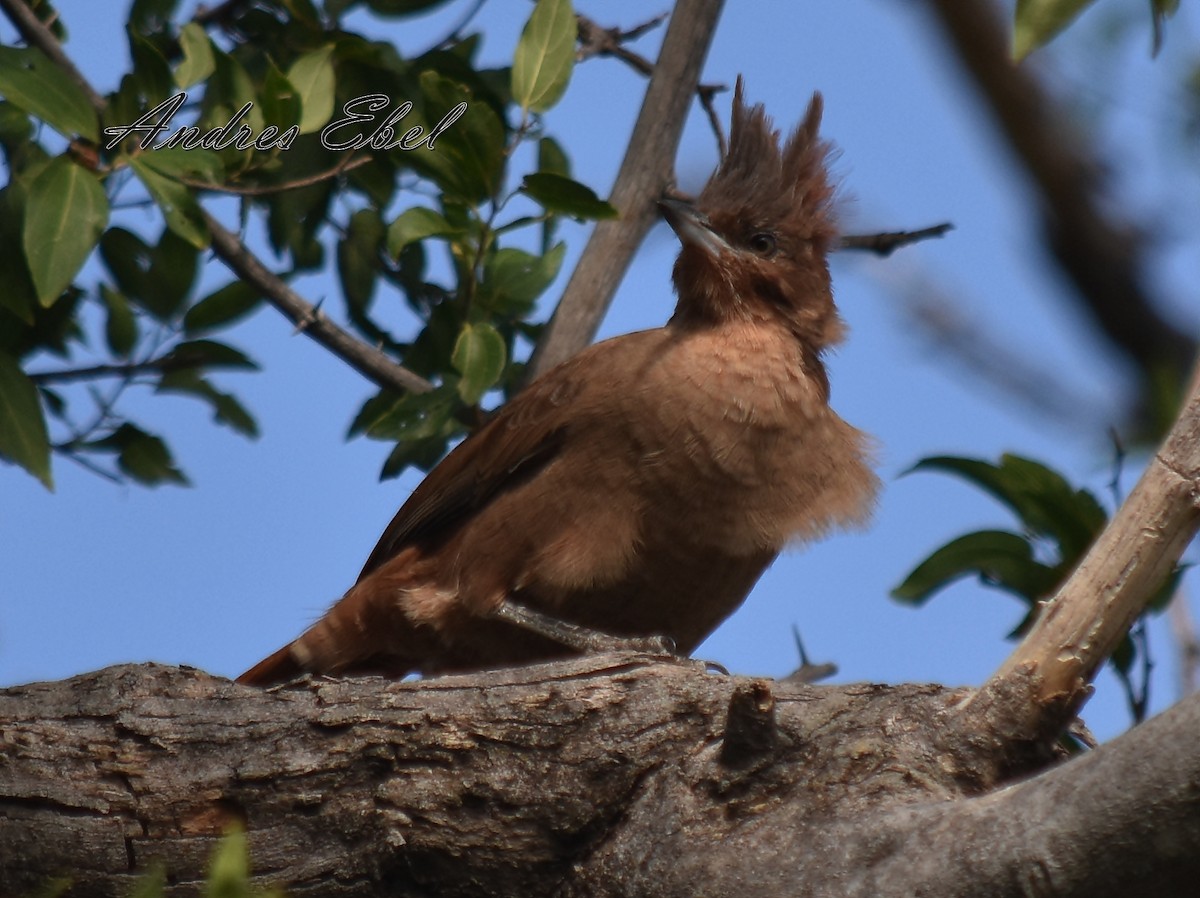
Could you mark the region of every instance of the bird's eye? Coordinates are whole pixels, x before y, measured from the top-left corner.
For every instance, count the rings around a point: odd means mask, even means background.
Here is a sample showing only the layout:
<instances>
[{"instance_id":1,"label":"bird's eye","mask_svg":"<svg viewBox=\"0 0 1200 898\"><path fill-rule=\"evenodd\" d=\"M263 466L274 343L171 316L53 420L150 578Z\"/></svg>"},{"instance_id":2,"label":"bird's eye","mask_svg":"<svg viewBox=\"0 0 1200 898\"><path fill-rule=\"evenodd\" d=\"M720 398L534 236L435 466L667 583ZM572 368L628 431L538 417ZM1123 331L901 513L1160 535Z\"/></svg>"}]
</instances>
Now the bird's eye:
<instances>
[{"instance_id":1,"label":"bird's eye","mask_svg":"<svg viewBox=\"0 0 1200 898\"><path fill-rule=\"evenodd\" d=\"M775 236L768 232L759 232L750 237L748 244L752 251L761 256L768 257L774 254L777 249L777 242Z\"/></svg>"}]
</instances>

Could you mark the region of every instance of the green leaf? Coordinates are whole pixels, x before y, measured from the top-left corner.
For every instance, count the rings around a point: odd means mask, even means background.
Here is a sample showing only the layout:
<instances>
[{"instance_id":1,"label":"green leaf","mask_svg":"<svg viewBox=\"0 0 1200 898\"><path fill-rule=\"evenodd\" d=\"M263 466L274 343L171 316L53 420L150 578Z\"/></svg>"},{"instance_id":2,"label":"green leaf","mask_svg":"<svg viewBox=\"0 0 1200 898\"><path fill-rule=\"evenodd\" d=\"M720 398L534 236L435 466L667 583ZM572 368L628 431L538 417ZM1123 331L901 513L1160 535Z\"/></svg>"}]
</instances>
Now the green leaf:
<instances>
[{"instance_id":1,"label":"green leaf","mask_svg":"<svg viewBox=\"0 0 1200 898\"><path fill-rule=\"evenodd\" d=\"M259 365L239 350L226 344L210 340L201 339L180 343L163 358L163 369L221 368L239 370L259 370Z\"/></svg>"},{"instance_id":2,"label":"green leaf","mask_svg":"<svg viewBox=\"0 0 1200 898\"><path fill-rule=\"evenodd\" d=\"M195 198L186 186L160 173L146 160L154 154L142 154L133 158L131 165L153 199L159 207L169 228L198 249L206 248L209 241L209 233L201 210Z\"/></svg>"},{"instance_id":3,"label":"green leaf","mask_svg":"<svg viewBox=\"0 0 1200 898\"><path fill-rule=\"evenodd\" d=\"M498 382L503 372L507 355L506 346L503 338L492 325L484 322L475 324L468 323L463 326L456 341L451 358L452 365L462 375L458 385L458 394L467 405L476 405L485 393Z\"/></svg>"},{"instance_id":4,"label":"green leaf","mask_svg":"<svg viewBox=\"0 0 1200 898\"><path fill-rule=\"evenodd\" d=\"M1095 0L1017 0L1015 15L1012 52L1015 60L1021 60L1031 52L1047 43L1067 26L1082 10Z\"/></svg>"},{"instance_id":5,"label":"green leaf","mask_svg":"<svg viewBox=\"0 0 1200 898\"><path fill-rule=\"evenodd\" d=\"M253 312L261 305L263 298L254 288L240 280L235 280L202 299L188 310L183 321L184 333L191 336L229 324Z\"/></svg>"},{"instance_id":6,"label":"green leaf","mask_svg":"<svg viewBox=\"0 0 1200 898\"><path fill-rule=\"evenodd\" d=\"M68 138L77 135L98 143L98 117L83 90L61 69L38 50L30 48L0 47L0 94L17 106L45 122Z\"/></svg>"},{"instance_id":7,"label":"green leaf","mask_svg":"<svg viewBox=\"0 0 1200 898\"><path fill-rule=\"evenodd\" d=\"M410 467L415 467L422 471L427 472L435 466L446 453L450 439L462 432L462 428L449 423L446 434L413 440L409 440L397 443L382 466L380 473L381 480L397 477Z\"/></svg>"},{"instance_id":8,"label":"green leaf","mask_svg":"<svg viewBox=\"0 0 1200 898\"><path fill-rule=\"evenodd\" d=\"M345 235L339 242L337 248L337 263L339 276L347 302L352 308L362 311L368 307L373 296L380 268L379 249L385 235L383 225L377 212L372 209L360 209L352 215Z\"/></svg>"},{"instance_id":9,"label":"green leaf","mask_svg":"<svg viewBox=\"0 0 1200 898\"><path fill-rule=\"evenodd\" d=\"M387 251L392 258L397 258L402 250L409 244L430 237L452 236L462 232L454 227L439 212L423 207L414 207L403 211L387 228Z\"/></svg>"},{"instance_id":10,"label":"green leaf","mask_svg":"<svg viewBox=\"0 0 1200 898\"><path fill-rule=\"evenodd\" d=\"M107 343L113 354L119 357L128 357L136 343L138 334L137 322L127 297L103 283L100 286L100 293L107 311L105 334Z\"/></svg>"},{"instance_id":11,"label":"green leaf","mask_svg":"<svg viewBox=\"0 0 1200 898\"><path fill-rule=\"evenodd\" d=\"M154 261L156 250L148 245L137 235L121 227L112 227L104 233L99 242L101 256L121 291L137 301L147 294L147 275Z\"/></svg>"},{"instance_id":12,"label":"green leaf","mask_svg":"<svg viewBox=\"0 0 1200 898\"><path fill-rule=\"evenodd\" d=\"M154 392L193 396L206 402L212 409L215 422L229 427L235 431L253 439L259 437L259 428L254 418L233 395L219 390L194 370L165 371Z\"/></svg>"},{"instance_id":13,"label":"green leaf","mask_svg":"<svg viewBox=\"0 0 1200 898\"><path fill-rule=\"evenodd\" d=\"M170 28L172 19L179 0L135 0L131 5L128 17L129 24L133 31L142 34L161 34Z\"/></svg>"},{"instance_id":14,"label":"green leaf","mask_svg":"<svg viewBox=\"0 0 1200 898\"><path fill-rule=\"evenodd\" d=\"M11 184L0 191L0 283L5 288L0 291L0 309L5 309L23 323L32 326L35 320L35 308L40 309L35 290L26 262L22 239L23 221L23 190L19 184ZM0 348L5 344L0 340Z\"/></svg>"},{"instance_id":15,"label":"green leaf","mask_svg":"<svg viewBox=\"0 0 1200 898\"><path fill-rule=\"evenodd\" d=\"M464 200L470 205L494 196L501 189L505 160L505 125L489 104L480 101L466 86L432 71L423 71L420 76L421 91L426 100L425 119L436 127L444 121L451 123L436 138L433 149L424 141L405 155L405 160L422 174L432 179L452 198ZM466 104L458 119L452 119L461 104Z\"/></svg>"},{"instance_id":16,"label":"green leaf","mask_svg":"<svg viewBox=\"0 0 1200 898\"><path fill-rule=\"evenodd\" d=\"M296 125L301 116L301 102L296 89L282 72L272 63L268 63L264 77L259 100L264 121L267 126L274 126L282 131Z\"/></svg>"},{"instance_id":17,"label":"green leaf","mask_svg":"<svg viewBox=\"0 0 1200 898\"><path fill-rule=\"evenodd\" d=\"M87 449L116 452L118 467L131 478L144 485L157 486L166 483L189 485L188 479L175 465L169 449L163 440L129 423L125 423L107 437L84 444Z\"/></svg>"},{"instance_id":18,"label":"green leaf","mask_svg":"<svg viewBox=\"0 0 1200 898\"><path fill-rule=\"evenodd\" d=\"M297 91L301 102L300 135L321 130L330 120L334 110L335 74L331 60L334 44L328 44L298 58L287 71L287 79Z\"/></svg>"},{"instance_id":19,"label":"green leaf","mask_svg":"<svg viewBox=\"0 0 1200 898\"><path fill-rule=\"evenodd\" d=\"M145 277L145 288L139 303L161 321L168 322L175 320L180 311L196 277L199 259L198 249L169 229L164 229L158 244L152 251L150 265Z\"/></svg>"},{"instance_id":20,"label":"green leaf","mask_svg":"<svg viewBox=\"0 0 1200 898\"><path fill-rule=\"evenodd\" d=\"M205 898L248 898L250 891L249 879L250 875L249 854L246 835L240 825L231 828L221 840L213 855L210 865L208 878L205 885Z\"/></svg>"},{"instance_id":21,"label":"green leaf","mask_svg":"<svg viewBox=\"0 0 1200 898\"><path fill-rule=\"evenodd\" d=\"M486 261L483 280L483 292L489 307L498 313L519 316L528 313L532 304L546 289L558 275L565 255L566 245L560 242L541 257L516 248L504 248L497 251Z\"/></svg>"},{"instance_id":22,"label":"green leaf","mask_svg":"<svg viewBox=\"0 0 1200 898\"><path fill-rule=\"evenodd\" d=\"M570 79L575 59L575 46L578 29L570 0L539 0L519 39L512 69L512 99L525 111L543 112L552 107L564 94Z\"/></svg>"},{"instance_id":23,"label":"green leaf","mask_svg":"<svg viewBox=\"0 0 1200 898\"><path fill-rule=\"evenodd\" d=\"M26 259L40 303L47 307L56 301L75 276L97 243L106 225L109 212L107 197L95 176L64 156L53 159L31 183L26 197L22 239Z\"/></svg>"},{"instance_id":24,"label":"green leaf","mask_svg":"<svg viewBox=\"0 0 1200 898\"><path fill-rule=\"evenodd\" d=\"M541 172L525 175L520 190L551 212L564 214L583 219L612 219L618 217L618 211L609 203L600 199L590 188L571 179L552 173Z\"/></svg>"},{"instance_id":25,"label":"green leaf","mask_svg":"<svg viewBox=\"0 0 1200 898\"><path fill-rule=\"evenodd\" d=\"M140 164L166 177L174 179L190 177L216 184L222 183L225 178L225 168L221 158L216 152L202 148L188 149L176 146L149 151L139 155L137 159Z\"/></svg>"},{"instance_id":26,"label":"green leaf","mask_svg":"<svg viewBox=\"0 0 1200 898\"><path fill-rule=\"evenodd\" d=\"M449 440L461 434L464 427L453 417L459 406L457 387L451 377L446 382L430 392L400 396L385 390L366 402L356 418L348 436L366 433L370 438L398 441L382 467L380 479L395 477L411 465L427 471L445 454Z\"/></svg>"},{"instance_id":27,"label":"green leaf","mask_svg":"<svg viewBox=\"0 0 1200 898\"><path fill-rule=\"evenodd\" d=\"M0 455L19 465L39 479L49 489L53 489L50 461L50 444L45 421L35 384L21 369L16 359L5 353L0 353Z\"/></svg>"},{"instance_id":28,"label":"green leaf","mask_svg":"<svg viewBox=\"0 0 1200 898\"><path fill-rule=\"evenodd\" d=\"M174 77L166 58L158 45L133 29L127 27L127 33L133 65L132 74L140 94L149 105L154 106L177 93Z\"/></svg>"},{"instance_id":29,"label":"green leaf","mask_svg":"<svg viewBox=\"0 0 1200 898\"><path fill-rule=\"evenodd\" d=\"M1057 472L1038 462L1011 454L1003 454L999 466L982 460L946 456L923 459L909 471L940 470L956 474L984 489L1008 506L1031 532L1056 541L1062 562L1073 562L1085 551L1106 523L1107 515L1093 495L1085 490L1076 490Z\"/></svg>"},{"instance_id":30,"label":"green leaf","mask_svg":"<svg viewBox=\"0 0 1200 898\"><path fill-rule=\"evenodd\" d=\"M195 22L189 22L180 30L179 43L184 58L175 69L174 78L176 84L181 88L187 88L208 78L215 69L215 59L211 42L203 26Z\"/></svg>"},{"instance_id":31,"label":"green leaf","mask_svg":"<svg viewBox=\"0 0 1200 898\"><path fill-rule=\"evenodd\" d=\"M566 178L570 178L570 165L569 160L559 143L550 137L544 137L539 140L538 147L538 172L556 175Z\"/></svg>"},{"instance_id":32,"label":"green leaf","mask_svg":"<svg viewBox=\"0 0 1200 898\"><path fill-rule=\"evenodd\" d=\"M1035 561L1031 544L1021 536L1006 531L986 530L964 535L939 548L909 574L901 584L892 590L892 597L907 604L921 605L935 593L956 580L969 575L976 575L1032 602L1042 597L1058 583L1059 575L1055 570Z\"/></svg>"}]
</instances>

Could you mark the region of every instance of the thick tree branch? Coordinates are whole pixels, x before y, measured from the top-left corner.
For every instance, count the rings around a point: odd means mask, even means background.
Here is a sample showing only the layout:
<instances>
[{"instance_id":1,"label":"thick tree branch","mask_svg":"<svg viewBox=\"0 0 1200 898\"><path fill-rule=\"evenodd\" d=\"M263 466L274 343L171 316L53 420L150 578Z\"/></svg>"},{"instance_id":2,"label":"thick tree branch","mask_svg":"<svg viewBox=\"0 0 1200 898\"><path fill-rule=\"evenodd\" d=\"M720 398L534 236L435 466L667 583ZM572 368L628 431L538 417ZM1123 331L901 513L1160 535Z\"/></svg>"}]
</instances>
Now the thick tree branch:
<instances>
[{"instance_id":1,"label":"thick tree branch","mask_svg":"<svg viewBox=\"0 0 1200 898\"><path fill-rule=\"evenodd\" d=\"M1186 895L1200 869L1194 846L1200 841L1200 816L1195 784L1200 781L1200 756L1194 735L1200 731L1200 698L1193 697L1102 747L1022 783L976 798L940 805L917 804L888 811L865 841L858 828L842 820L815 833L814 851L847 852L846 865L854 871L837 894L846 898L872 898L883 895L968 895L995 898L1038 896L1113 896Z\"/></svg>"},{"instance_id":2,"label":"thick tree branch","mask_svg":"<svg viewBox=\"0 0 1200 898\"><path fill-rule=\"evenodd\" d=\"M245 824L258 877L307 896L612 896L667 895L960 896L969 882L973 894L1015 898L1047 868L1055 874L1035 893L1044 898L1128 898L1131 878L1153 869L1156 898L1191 895L1200 867L1200 811L1191 785L1200 780L1200 696L1090 755L1063 764L1013 789L996 786L1030 768L978 741L954 711L967 691L920 685L817 687L708 674L699 662L665 663L641 656L607 655L477 675L398 683L371 678L313 682L275 692L256 691L190 669L127 665L67 680L0 690L0 894L28 894L67 871L77 884L68 896L126 896L137 875L158 861L167 867L170 896L196 895L215 841L233 820Z\"/></svg>"},{"instance_id":3,"label":"thick tree branch","mask_svg":"<svg viewBox=\"0 0 1200 898\"><path fill-rule=\"evenodd\" d=\"M673 179L674 159L692 96L723 5L723 0L679 0L675 8L629 144L609 200L619 210L620 219L598 222L529 364L530 379L570 357L594 340L597 329L638 246L657 218L656 201Z\"/></svg>"},{"instance_id":4,"label":"thick tree branch","mask_svg":"<svg viewBox=\"0 0 1200 898\"><path fill-rule=\"evenodd\" d=\"M928 5L952 49L975 84L1002 133L1039 193L1047 248L1075 288L1075 295L1111 343L1135 361L1147 382L1161 374L1164 366L1182 380L1191 367L1198 347L1194 338L1172 325L1162 314L1146 277L1145 241L1131 222L1116 219L1102 197L1104 164L1088 150L1089 143L1068 126L1072 119L1047 92L1030 65L1015 66L1010 59L1007 26L994 0L928 0Z\"/></svg>"}]
</instances>

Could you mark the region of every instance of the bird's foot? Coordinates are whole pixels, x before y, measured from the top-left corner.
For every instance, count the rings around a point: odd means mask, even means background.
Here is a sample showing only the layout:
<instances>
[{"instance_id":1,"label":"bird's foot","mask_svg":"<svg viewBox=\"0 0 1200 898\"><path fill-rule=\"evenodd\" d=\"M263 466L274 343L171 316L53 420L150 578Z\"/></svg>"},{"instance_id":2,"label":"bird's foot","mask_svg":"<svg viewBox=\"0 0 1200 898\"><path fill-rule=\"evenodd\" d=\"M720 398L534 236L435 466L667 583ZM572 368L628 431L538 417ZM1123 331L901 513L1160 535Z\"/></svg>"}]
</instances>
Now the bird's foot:
<instances>
[{"instance_id":1,"label":"bird's foot","mask_svg":"<svg viewBox=\"0 0 1200 898\"><path fill-rule=\"evenodd\" d=\"M544 637L583 654L611 652L628 652L673 657L677 655L674 641L665 636L631 637L613 635L559 619L507 599L494 613L495 617Z\"/></svg>"}]
</instances>

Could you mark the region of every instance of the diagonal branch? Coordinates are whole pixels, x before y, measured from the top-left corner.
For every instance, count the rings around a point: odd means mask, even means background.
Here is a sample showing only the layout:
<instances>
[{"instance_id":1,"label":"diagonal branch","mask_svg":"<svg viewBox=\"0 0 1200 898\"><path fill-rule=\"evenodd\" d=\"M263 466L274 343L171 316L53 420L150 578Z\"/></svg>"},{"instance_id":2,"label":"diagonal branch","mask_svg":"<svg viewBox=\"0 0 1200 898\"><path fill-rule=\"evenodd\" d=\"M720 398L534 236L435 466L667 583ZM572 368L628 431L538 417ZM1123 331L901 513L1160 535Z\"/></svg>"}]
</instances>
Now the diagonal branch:
<instances>
[{"instance_id":1,"label":"diagonal branch","mask_svg":"<svg viewBox=\"0 0 1200 898\"><path fill-rule=\"evenodd\" d=\"M255 288L277 309L310 337L377 385L403 392L427 392L434 387L430 382L393 361L388 355L354 337L331 320L318 308L302 298L246 248L236 235L226 229L212 216L205 211L205 220L212 236L212 250L238 277Z\"/></svg>"},{"instance_id":2,"label":"diagonal branch","mask_svg":"<svg viewBox=\"0 0 1200 898\"><path fill-rule=\"evenodd\" d=\"M620 211L620 219L598 222L530 361L530 379L577 353L594 339L597 329L641 241L657 219L656 202L673 178L674 159L690 103L724 0L679 0L673 13L627 150L609 200Z\"/></svg>"},{"instance_id":3,"label":"diagonal branch","mask_svg":"<svg viewBox=\"0 0 1200 898\"><path fill-rule=\"evenodd\" d=\"M1045 603L1031 632L968 704L967 713L976 715L981 730L1012 742L1040 741L1060 733L1090 694L1090 682L1134 621L1160 589L1200 527L1200 388L1194 389L1169 434L1128 497L1077 568L1052 599Z\"/></svg>"},{"instance_id":4,"label":"diagonal branch","mask_svg":"<svg viewBox=\"0 0 1200 898\"><path fill-rule=\"evenodd\" d=\"M0 7L16 28L26 43L37 48L61 69L82 89L92 107L101 115L107 107L106 100L92 86L64 52L59 41L52 31L43 24L30 7L22 0L0 0Z\"/></svg>"}]
</instances>

